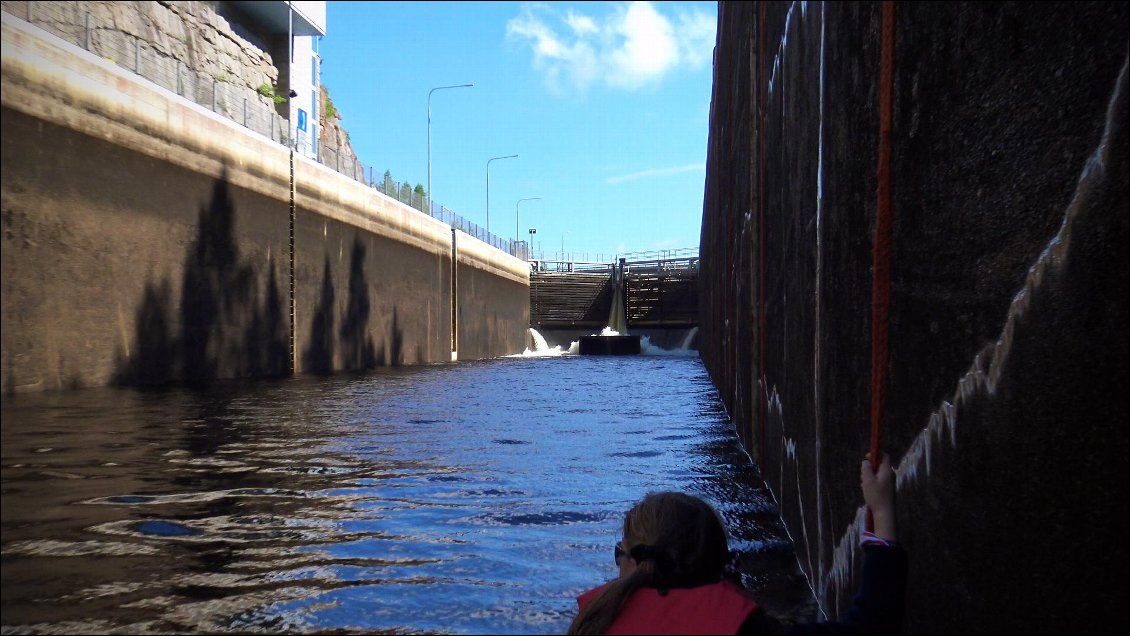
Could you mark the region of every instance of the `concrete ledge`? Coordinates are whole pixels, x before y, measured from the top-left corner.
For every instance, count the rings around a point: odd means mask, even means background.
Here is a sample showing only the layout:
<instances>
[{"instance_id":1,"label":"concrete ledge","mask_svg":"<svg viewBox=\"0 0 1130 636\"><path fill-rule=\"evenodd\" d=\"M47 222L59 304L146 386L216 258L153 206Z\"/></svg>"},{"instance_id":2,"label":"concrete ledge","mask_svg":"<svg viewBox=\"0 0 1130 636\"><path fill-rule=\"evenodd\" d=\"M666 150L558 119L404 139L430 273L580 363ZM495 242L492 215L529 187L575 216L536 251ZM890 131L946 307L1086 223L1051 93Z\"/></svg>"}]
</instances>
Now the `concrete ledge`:
<instances>
[{"instance_id":1,"label":"concrete ledge","mask_svg":"<svg viewBox=\"0 0 1130 636\"><path fill-rule=\"evenodd\" d=\"M10 15L2 13L2 102L4 106L217 179L227 167L227 177L233 184L275 198L285 195L290 186L287 149L105 60Z\"/></svg>"},{"instance_id":2,"label":"concrete ledge","mask_svg":"<svg viewBox=\"0 0 1130 636\"><path fill-rule=\"evenodd\" d=\"M528 286L530 269L527 262L499 250L477 238L460 231L458 235L458 262L462 265L471 266L491 274L505 278Z\"/></svg>"}]
</instances>

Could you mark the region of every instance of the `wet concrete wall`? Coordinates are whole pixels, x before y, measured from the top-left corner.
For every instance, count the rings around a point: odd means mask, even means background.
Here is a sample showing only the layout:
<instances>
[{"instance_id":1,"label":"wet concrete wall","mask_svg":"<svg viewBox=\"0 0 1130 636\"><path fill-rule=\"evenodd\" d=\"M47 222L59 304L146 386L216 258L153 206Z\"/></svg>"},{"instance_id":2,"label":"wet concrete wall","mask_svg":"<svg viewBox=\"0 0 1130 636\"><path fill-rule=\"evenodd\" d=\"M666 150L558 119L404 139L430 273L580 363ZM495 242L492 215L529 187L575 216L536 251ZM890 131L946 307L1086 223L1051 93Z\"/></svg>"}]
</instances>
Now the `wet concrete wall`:
<instances>
[{"instance_id":1,"label":"wet concrete wall","mask_svg":"<svg viewBox=\"0 0 1130 636\"><path fill-rule=\"evenodd\" d=\"M479 359L520 352L525 348L530 309L529 296L529 270L527 262L520 261L522 277L510 269L498 267L487 268L482 265L496 250L485 243L460 232L457 236L456 247L459 258L459 271L456 291L458 299L457 338L459 359Z\"/></svg>"},{"instance_id":2,"label":"wet concrete wall","mask_svg":"<svg viewBox=\"0 0 1130 636\"><path fill-rule=\"evenodd\" d=\"M1126 630L1127 564L1127 286L1126 3L898 3L896 13L892 178L894 215L888 415L883 445L899 467L900 537L912 553L906 629L933 632L1118 632ZM872 242L875 222L881 5L877 3L769 3L721 3L703 224L700 351L732 416L771 489L822 606L832 617L843 611L855 588L860 508L858 470L869 441Z\"/></svg>"},{"instance_id":3,"label":"wet concrete wall","mask_svg":"<svg viewBox=\"0 0 1130 636\"><path fill-rule=\"evenodd\" d=\"M45 36L5 13L3 17L3 206L2 385L5 392L120 384L128 385L290 374L290 164L287 150L78 49ZM297 373L328 373L387 365L445 362L451 359L452 244L450 227L300 157L295 164L294 289L296 316L293 348ZM455 276L465 281L459 292L462 360L521 352L528 322L528 266L465 236Z\"/></svg>"}]
</instances>

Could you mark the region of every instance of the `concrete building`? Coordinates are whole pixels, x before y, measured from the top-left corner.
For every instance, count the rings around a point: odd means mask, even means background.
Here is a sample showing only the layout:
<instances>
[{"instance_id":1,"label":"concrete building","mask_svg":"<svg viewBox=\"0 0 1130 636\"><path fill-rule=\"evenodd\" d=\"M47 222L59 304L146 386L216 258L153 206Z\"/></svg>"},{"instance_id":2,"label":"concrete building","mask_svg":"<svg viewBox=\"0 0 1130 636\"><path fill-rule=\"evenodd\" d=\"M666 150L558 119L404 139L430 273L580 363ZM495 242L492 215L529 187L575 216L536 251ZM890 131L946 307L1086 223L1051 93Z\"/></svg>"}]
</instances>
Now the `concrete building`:
<instances>
[{"instance_id":1,"label":"concrete building","mask_svg":"<svg viewBox=\"0 0 1130 636\"><path fill-rule=\"evenodd\" d=\"M317 161L318 119L322 106L318 100L319 91L320 59L318 51L318 40L326 34L326 3L322 1L260 1L240 0L219 3L216 10L229 21L233 29L271 54L279 70L278 93L291 96L290 100L280 105L280 114L290 122L290 139L294 140L296 151Z\"/></svg>"}]
</instances>

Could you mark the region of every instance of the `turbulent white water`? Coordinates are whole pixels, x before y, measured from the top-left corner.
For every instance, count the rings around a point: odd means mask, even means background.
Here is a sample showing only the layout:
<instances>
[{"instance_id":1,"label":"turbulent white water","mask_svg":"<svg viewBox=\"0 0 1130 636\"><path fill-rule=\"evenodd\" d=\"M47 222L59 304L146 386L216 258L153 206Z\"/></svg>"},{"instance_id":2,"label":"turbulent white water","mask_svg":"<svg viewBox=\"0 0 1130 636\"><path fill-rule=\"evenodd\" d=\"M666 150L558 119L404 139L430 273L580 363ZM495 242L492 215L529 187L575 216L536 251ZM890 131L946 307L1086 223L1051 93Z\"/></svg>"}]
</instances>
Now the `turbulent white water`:
<instances>
[{"instance_id":1,"label":"turbulent white water","mask_svg":"<svg viewBox=\"0 0 1130 636\"><path fill-rule=\"evenodd\" d=\"M530 328L529 332L534 344L534 349L525 349L522 353L512 355L507 357L533 358L556 357L579 354L579 341L572 341L567 349L559 345L550 347L544 337L536 329ZM641 354L653 356L697 356L697 350L688 348L697 332L697 327L689 332L678 349L667 349L651 344L649 336L641 336ZM592 335L605 337L622 335L617 331L606 325L599 334Z\"/></svg>"},{"instance_id":2,"label":"turbulent white water","mask_svg":"<svg viewBox=\"0 0 1130 636\"><path fill-rule=\"evenodd\" d=\"M542 335L537 331L533 329L529 329L529 332L534 342L535 346L534 351L545 351L549 349L548 344Z\"/></svg>"},{"instance_id":3,"label":"turbulent white water","mask_svg":"<svg viewBox=\"0 0 1130 636\"><path fill-rule=\"evenodd\" d=\"M580 343L576 341L572 343L568 351L562 349L561 345L550 347L545 339L537 330L530 328L529 332L534 344L534 350L528 348L519 354L514 354L506 357L538 358L549 357L559 357L566 354L576 354Z\"/></svg>"}]
</instances>

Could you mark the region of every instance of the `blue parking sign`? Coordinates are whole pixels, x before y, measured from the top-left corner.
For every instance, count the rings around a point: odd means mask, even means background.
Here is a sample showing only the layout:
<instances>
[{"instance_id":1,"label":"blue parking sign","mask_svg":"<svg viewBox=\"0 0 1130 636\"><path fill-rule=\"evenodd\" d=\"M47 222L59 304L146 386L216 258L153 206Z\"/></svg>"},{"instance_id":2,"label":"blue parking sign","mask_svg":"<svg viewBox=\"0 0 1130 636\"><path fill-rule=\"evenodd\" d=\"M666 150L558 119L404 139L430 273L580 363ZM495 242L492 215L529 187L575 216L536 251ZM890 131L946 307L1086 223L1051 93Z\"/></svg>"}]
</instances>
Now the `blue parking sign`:
<instances>
[{"instance_id":1,"label":"blue parking sign","mask_svg":"<svg viewBox=\"0 0 1130 636\"><path fill-rule=\"evenodd\" d=\"M298 113L297 126L298 130L305 132L307 129L307 115L305 110L299 108Z\"/></svg>"}]
</instances>

